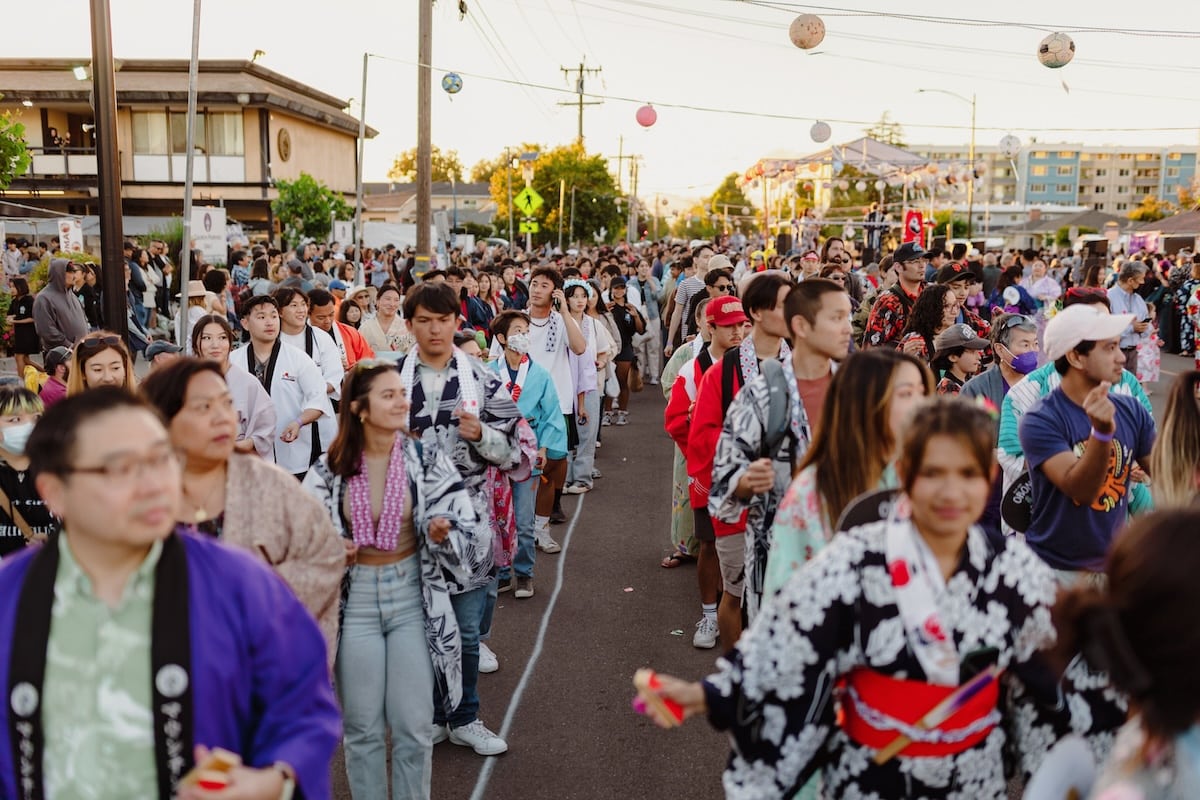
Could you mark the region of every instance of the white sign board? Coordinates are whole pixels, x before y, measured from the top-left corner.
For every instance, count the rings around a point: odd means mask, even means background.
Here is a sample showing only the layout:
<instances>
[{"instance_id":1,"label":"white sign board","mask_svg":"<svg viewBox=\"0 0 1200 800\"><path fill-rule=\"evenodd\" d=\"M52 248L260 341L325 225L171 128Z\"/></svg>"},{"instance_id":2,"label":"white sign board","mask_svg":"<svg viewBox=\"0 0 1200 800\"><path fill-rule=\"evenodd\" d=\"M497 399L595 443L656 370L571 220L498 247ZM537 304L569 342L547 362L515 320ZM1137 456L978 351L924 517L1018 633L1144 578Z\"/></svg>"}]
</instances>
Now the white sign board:
<instances>
[{"instance_id":1,"label":"white sign board","mask_svg":"<svg viewBox=\"0 0 1200 800\"><path fill-rule=\"evenodd\" d=\"M0 245L4 246L5 249L7 249L5 232L6 234L5 223L2 221L0 221Z\"/></svg>"},{"instance_id":2,"label":"white sign board","mask_svg":"<svg viewBox=\"0 0 1200 800\"><path fill-rule=\"evenodd\" d=\"M61 250L65 252L84 252L84 244L82 222L77 219L65 219L58 220L57 227Z\"/></svg>"},{"instance_id":3,"label":"white sign board","mask_svg":"<svg viewBox=\"0 0 1200 800\"><path fill-rule=\"evenodd\" d=\"M353 243L353 221L334 220L330 242L339 242L343 247L343 251L349 245Z\"/></svg>"},{"instance_id":4,"label":"white sign board","mask_svg":"<svg viewBox=\"0 0 1200 800\"><path fill-rule=\"evenodd\" d=\"M216 207L196 207L192 209L191 234L195 249L199 250L207 263L225 265L227 258L227 241L226 212L224 208Z\"/></svg>"}]
</instances>

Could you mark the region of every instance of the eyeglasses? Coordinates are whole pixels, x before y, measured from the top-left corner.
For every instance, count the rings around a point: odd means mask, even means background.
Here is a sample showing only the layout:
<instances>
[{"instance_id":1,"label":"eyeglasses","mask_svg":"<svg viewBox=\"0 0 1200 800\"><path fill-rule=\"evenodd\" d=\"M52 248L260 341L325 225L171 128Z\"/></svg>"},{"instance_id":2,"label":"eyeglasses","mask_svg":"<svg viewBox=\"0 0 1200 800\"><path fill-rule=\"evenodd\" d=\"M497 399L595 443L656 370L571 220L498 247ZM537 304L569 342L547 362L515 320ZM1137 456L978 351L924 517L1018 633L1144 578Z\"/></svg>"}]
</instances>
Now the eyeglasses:
<instances>
[{"instance_id":1,"label":"eyeglasses","mask_svg":"<svg viewBox=\"0 0 1200 800\"><path fill-rule=\"evenodd\" d=\"M107 335L98 337L88 338L82 340L76 344L76 351L96 352L111 347L119 347L123 344L120 337L113 335Z\"/></svg>"},{"instance_id":2,"label":"eyeglasses","mask_svg":"<svg viewBox=\"0 0 1200 800\"><path fill-rule=\"evenodd\" d=\"M725 283L723 284L715 284L714 288L720 291L728 293L732 291L734 285L730 283Z\"/></svg>"},{"instance_id":3,"label":"eyeglasses","mask_svg":"<svg viewBox=\"0 0 1200 800\"><path fill-rule=\"evenodd\" d=\"M839 274L832 274L828 276L827 275L827 279L838 282L845 282L846 278L845 275Z\"/></svg>"},{"instance_id":4,"label":"eyeglasses","mask_svg":"<svg viewBox=\"0 0 1200 800\"><path fill-rule=\"evenodd\" d=\"M101 475L111 480L127 484L134 480L140 480L148 471L153 475L177 464L177 458L173 449L167 444L144 456L127 455L111 460L105 465L89 467L69 467L64 471L68 474L79 473Z\"/></svg>"}]
</instances>

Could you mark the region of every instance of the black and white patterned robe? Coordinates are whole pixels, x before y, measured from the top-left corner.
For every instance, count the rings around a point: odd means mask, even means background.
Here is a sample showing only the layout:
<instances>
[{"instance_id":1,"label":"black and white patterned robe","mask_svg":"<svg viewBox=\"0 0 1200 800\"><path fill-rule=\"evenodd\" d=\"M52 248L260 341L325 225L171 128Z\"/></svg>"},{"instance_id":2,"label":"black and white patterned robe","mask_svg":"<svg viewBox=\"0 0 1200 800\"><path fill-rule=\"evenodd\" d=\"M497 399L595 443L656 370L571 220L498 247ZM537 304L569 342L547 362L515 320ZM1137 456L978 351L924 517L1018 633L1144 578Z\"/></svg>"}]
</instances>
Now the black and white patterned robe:
<instances>
[{"instance_id":1,"label":"black and white patterned robe","mask_svg":"<svg viewBox=\"0 0 1200 800\"><path fill-rule=\"evenodd\" d=\"M727 799L791 798L813 774L822 773L822 797L879 800L904 797L1004 800L1006 793L1005 749L1014 745L1023 754L1022 767L1033 769L1052 743L1072 729L1088 737L1101 758L1121 720L1090 706L1088 692L1106 694L1107 681L1084 671L1079 677L1098 682L1062 691L1037 653L1055 640L1050 611L1057 595L1053 573L1022 543L1008 538L997 553L979 529L972 529L962 560L939 603L939 614L961 656L989 645L999 650L997 665L1004 670L1001 708L1004 719L980 744L950 757L897 757L880 766L873 764L873 751L854 742L836 724L834 690L836 680L856 667L866 667L896 679L928 680L906 639L886 561L886 523L880 522L841 534L792 578L780 594L766 604L738 644L704 683L711 725L730 733L733 749L723 780ZM1110 696L1116 717L1120 716L1118 697Z\"/></svg>"}]
</instances>

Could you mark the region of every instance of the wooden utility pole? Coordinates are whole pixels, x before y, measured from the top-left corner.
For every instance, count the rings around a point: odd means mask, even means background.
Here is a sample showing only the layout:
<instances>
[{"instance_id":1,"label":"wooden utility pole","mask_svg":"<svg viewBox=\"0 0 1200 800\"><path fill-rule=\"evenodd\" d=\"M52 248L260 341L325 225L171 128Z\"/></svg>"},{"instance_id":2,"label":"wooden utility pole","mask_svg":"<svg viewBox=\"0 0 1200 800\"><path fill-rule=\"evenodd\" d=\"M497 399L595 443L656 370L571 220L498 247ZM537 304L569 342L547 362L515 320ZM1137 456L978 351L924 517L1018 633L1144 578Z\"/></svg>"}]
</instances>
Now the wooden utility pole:
<instances>
[{"instance_id":1,"label":"wooden utility pole","mask_svg":"<svg viewBox=\"0 0 1200 800\"><path fill-rule=\"evenodd\" d=\"M576 105L578 109L578 123L577 142L581 148L584 141L583 124L584 106L600 105L602 101L593 101L585 102L584 98L585 92L585 75L598 75L602 72L602 68L589 68L585 66L585 59L581 59L580 64L576 68L560 67L565 76L575 75L575 91L577 95L577 100L572 102L560 102L559 105L564 106Z\"/></svg>"},{"instance_id":2,"label":"wooden utility pole","mask_svg":"<svg viewBox=\"0 0 1200 800\"><path fill-rule=\"evenodd\" d=\"M92 86L98 178L98 200L101 241L101 278L105 327L124 338L128 336L127 305L124 276L123 235L123 216L118 148L114 66L111 33L111 16L108 0L91 0L92 48ZM182 246L189 247L190 243L185 241ZM181 290L186 294L186 286Z\"/></svg>"},{"instance_id":3,"label":"wooden utility pole","mask_svg":"<svg viewBox=\"0 0 1200 800\"><path fill-rule=\"evenodd\" d=\"M431 117L432 10L433 0L419 0L418 67L418 136L416 169L417 185L417 209L416 213L417 235L415 272L419 275L429 270L432 255L430 231L431 219L432 168Z\"/></svg>"}]
</instances>

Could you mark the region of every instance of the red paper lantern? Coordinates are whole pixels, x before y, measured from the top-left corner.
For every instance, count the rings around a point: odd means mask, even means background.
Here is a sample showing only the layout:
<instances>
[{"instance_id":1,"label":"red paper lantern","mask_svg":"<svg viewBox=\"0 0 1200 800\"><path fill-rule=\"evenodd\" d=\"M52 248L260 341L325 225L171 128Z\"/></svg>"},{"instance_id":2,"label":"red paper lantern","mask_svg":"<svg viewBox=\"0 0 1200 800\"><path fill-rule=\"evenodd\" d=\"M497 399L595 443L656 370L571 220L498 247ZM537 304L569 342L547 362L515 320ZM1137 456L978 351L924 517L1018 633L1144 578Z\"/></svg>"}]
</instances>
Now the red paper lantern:
<instances>
[{"instance_id":1,"label":"red paper lantern","mask_svg":"<svg viewBox=\"0 0 1200 800\"><path fill-rule=\"evenodd\" d=\"M636 113L636 121L643 127L648 128L653 126L657 120L657 113L651 105L648 104L639 108Z\"/></svg>"}]
</instances>

